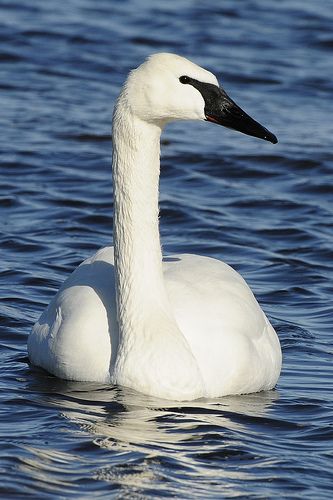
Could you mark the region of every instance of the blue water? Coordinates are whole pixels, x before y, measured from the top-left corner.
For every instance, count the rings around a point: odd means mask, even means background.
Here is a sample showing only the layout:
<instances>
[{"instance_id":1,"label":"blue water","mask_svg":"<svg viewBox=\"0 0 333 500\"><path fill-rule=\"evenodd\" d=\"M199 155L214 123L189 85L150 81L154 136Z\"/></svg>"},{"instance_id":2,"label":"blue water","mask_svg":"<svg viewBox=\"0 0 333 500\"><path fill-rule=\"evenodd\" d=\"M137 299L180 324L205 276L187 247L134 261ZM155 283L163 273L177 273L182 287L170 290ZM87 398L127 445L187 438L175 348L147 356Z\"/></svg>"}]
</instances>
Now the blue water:
<instances>
[{"instance_id":1,"label":"blue water","mask_svg":"<svg viewBox=\"0 0 333 500\"><path fill-rule=\"evenodd\" d=\"M332 498L333 477L333 315L332 306L333 249L332 220L333 126L331 109L333 85L333 10L331 1L319 0L168 1L62 0L0 0L0 132L0 340L1 346L0 495L4 498L215 498ZM221 258L242 272L278 332L283 350L283 370L276 390L265 393L182 404L165 404L123 388L62 381L27 365L26 343L28 332L63 280L83 259L112 241L111 120L114 100L129 69L137 66L149 54L160 50L180 53L215 72L231 97L250 114L277 135L280 143L273 145L208 123L179 123L168 126L162 139L161 230L165 252L193 252Z\"/></svg>"}]
</instances>

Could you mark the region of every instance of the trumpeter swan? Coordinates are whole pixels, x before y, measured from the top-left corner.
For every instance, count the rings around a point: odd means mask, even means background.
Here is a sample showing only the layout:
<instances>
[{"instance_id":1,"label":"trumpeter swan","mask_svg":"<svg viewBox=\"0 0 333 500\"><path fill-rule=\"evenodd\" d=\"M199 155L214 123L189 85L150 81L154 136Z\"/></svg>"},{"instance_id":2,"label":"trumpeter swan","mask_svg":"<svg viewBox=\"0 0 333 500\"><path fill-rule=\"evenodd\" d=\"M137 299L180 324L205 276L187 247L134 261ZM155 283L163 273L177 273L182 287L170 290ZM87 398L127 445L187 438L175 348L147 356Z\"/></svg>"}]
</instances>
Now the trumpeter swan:
<instances>
[{"instance_id":1,"label":"trumpeter swan","mask_svg":"<svg viewBox=\"0 0 333 500\"><path fill-rule=\"evenodd\" d=\"M33 328L28 341L28 352L32 363L63 379L108 382L123 385L153 396L176 400L183 400L255 392L274 388L279 376L281 367L281 351L278 337L242 277L228 265L216 259L195 255L175 255L163 261L158 226L158 201L160 162L160 135L165 124L174 120L207 120L276 143L276 137L239 108L219 85L214 75L184 58L173 54L160 53L152 56L130 73L116 103L113 121L114 247L106 247L82 263L65 282Z\"/></svg>"}]
</instances>

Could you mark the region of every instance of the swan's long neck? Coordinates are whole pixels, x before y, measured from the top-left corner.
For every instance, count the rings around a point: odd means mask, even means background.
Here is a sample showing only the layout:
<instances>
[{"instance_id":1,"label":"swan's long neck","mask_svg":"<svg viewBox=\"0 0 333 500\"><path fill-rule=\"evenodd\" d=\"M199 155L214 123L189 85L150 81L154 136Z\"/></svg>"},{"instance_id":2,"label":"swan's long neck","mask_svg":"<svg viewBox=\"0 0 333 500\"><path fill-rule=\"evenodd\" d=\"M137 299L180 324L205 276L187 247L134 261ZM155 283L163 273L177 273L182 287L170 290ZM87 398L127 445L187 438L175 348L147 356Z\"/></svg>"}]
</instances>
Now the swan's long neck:
<instances>
[{"instance_id":1,"label":"swan's long neck","mask_svg":"<svg viewBox=\"0 0 333 500\"><path fill-rule=\"evenodd\" d=\"M191 351L172 314L163 279L162 262L158 220L158 204L160 161L160 144L161 126L144 122L132 115L124 102L120 99L114 115L113 130L113 173L114 195L114 237L119 345L114 373L115 380L121 384L136 388L145 393L175 396L175 385L178 385L180 399L186 399L187 395L202 394L201 377Z\"/></svg>"},{"instance_id":2,"label":"swan's long neck","mask_svg":"<svg viewBox=\"0 0 333 500\"><path fill-rule=\"evenodd\" d=\"M139 320L153 297L164 297L165 292L163 284L162 267L162 257L160 244L158 218L158 204L160 161L160 142L161 128L142 121L132 116L123 115L117 119L117 114L115 114L113 134L113 174L114 196L114 233L115 261L117 277L118 320L122 338L122 342L131 328L131 322ZM134 318L134 314L140 317Z\"/></svg>"}]
</instances>

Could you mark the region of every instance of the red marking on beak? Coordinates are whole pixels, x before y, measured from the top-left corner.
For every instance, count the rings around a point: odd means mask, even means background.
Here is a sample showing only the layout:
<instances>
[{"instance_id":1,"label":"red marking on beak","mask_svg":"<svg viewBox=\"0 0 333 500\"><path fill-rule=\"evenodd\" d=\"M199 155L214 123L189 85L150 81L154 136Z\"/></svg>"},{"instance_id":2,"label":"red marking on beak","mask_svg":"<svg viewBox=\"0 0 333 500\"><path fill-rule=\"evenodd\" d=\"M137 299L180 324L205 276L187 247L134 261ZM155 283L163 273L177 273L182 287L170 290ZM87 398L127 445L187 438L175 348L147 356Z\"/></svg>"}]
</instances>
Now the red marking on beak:
<instances>
[{"instance_id":1,"label":"red marking on beak","mask_svg":"<svg viewBox=\"0 0 333 500\"><path fill-rule=\"evenodd\" d=\"M214 118L208 115L206 115L206 120L211 122L213 123L220 124L220 122Z\"/></svg>"}]
</instances>

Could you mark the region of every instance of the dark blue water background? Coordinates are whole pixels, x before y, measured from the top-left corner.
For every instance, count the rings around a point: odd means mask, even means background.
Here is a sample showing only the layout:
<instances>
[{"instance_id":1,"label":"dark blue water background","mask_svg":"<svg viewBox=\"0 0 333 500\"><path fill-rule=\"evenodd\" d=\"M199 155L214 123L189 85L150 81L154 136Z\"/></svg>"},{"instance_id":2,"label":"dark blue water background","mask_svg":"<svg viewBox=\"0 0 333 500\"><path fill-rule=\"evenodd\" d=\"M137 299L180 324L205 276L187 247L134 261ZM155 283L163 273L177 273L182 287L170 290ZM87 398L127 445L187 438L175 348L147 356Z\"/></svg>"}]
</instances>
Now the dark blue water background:
<instances>
[{"instance_id":1,"label":"dark blue water background","mask_svg":"<svg viewBox=\"0 0 333 500\"><path fill-rule=\"evenodd\" d=\"M68 0L0 0L0 232L0 336L1 344L0 497L47 498L146 498L151 496L185 498L331 498L333 482L332 256L333 148L332 100L333 84L333 6L331 0L156 1ZM161 194L161 230L165 252L194 252L221 258L239 270L249 283L278 332L283 348L283 371L275 392L180 404L164 403L122 388L62 381L28 367L25 342L32 325L64 279L83 259L112 241L111 120L114 100L128 70L155 51L171 51L185 55L215 72L233 99L280 138L276 146L206 123L181 123L168 126L163 136Z\"/></svg>"}]
</instances>

